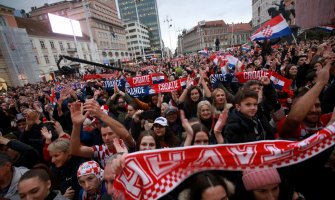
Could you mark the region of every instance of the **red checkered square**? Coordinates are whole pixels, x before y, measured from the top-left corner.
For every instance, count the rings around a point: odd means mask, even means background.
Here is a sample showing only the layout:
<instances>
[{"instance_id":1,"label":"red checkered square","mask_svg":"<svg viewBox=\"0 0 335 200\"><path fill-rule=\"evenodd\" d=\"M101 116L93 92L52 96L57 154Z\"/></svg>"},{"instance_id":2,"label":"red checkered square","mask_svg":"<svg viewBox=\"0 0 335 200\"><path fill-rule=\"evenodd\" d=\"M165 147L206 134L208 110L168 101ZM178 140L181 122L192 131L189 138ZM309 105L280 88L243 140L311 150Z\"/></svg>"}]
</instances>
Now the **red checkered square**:
<instances>
[{"instance_id":1,"label":"red checkered square","mask_svg":"<svg viewBox=\"0 0 335 200\"><path fill-rule=\"evenodd\" d=\"M270 37L273 33L273 32L270 26L267 27L262 30L263 35L266 37Z\"/></svg>"}]
</instances>

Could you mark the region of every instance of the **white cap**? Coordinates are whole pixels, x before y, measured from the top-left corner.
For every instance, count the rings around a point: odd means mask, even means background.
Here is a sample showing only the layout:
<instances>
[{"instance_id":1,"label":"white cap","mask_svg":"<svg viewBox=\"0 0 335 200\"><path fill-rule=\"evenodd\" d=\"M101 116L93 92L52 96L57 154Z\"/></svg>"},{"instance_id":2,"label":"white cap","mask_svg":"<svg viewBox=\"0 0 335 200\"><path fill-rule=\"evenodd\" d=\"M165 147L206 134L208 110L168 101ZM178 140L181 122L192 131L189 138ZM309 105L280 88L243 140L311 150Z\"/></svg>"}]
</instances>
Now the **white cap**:
<instances>
[{"instance_id":1,"label":"white cap","mask_svg":"<svg viewBox=\"0 0 335 200\"><path fill-rule=\"evenodd\" d=\"M155 119L154 124L160 124L162 126L168 126L168 123L166 118L162 117L159 117Z\"/></svg>"}]
</instances>

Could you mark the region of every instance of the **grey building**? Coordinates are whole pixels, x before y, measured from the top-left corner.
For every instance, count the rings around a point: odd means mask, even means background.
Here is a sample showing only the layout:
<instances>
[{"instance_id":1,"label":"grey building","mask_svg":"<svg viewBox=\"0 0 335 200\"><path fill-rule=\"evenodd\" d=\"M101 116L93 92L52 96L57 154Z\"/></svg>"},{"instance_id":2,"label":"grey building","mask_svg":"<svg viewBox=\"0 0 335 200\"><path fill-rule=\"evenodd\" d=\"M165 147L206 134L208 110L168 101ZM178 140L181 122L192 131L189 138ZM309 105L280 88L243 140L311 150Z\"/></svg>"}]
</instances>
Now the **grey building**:
<instances>
[{"instance_id":1,"label":"grey building","mask_svg":"<svg viewBox=\"0 0 335 200\"><path fill-rule=\"evenodd\" d=\"M140 23L144 24L148 27L150 43L151 50L156 52L156 53L160 52L162 48L161 43L161 37L159 20L157 4L156 0L118 0L118 4L121 17L121 18L124 22L131 21L137 21L136 6L137 4L138 15Z\"/></svg>"}]
</instances>

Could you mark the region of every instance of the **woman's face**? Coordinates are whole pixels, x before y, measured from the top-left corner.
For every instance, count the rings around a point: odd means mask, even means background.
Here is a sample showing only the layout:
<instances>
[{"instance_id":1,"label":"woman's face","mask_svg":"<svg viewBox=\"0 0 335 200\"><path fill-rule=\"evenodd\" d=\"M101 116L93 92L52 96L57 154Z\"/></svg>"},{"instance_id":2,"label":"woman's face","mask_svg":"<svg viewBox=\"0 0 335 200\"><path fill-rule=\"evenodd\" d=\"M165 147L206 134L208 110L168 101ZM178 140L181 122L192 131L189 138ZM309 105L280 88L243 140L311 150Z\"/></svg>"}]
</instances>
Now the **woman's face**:
<instances>
[{"instance_id":1,"label":"woman's face","mask_svg":"<svg viewBox=\"0 0 335 200\"><path fill-rule=\"evenodd\" d=\"M127 109L127 113L129 117L132 117L136 111L133 107L134 106L128 105Z\"/></svg>"},{"instance_id":2,"label":"woman's face","mask_svg":"<svg viewBox=\"0 0 335 200\"><path fill-rule=\"evenodd\" d=\"M215 102L219 104L223 104L224 103L226 99L225 94L223 91L220 90L216 93L215 98Z\"/></svg>"},{"instance_id":3,"label":"woman's face","mask_svg":"<svg viewBox=\"0 0 335 200\"><path fill-rule=\"evenodd\" d=\"M209 140L208 136L205 132L201 131L195 134L194 145L207 145L209 144Z\"/></svg>"},{"instance_id":4,"label":"woman's face","mask_svg":"<svg viewBox=\"0 0 335 200\"><path fill-rule=\"evenodd\" d=\"M52 159L51 162L58 168L64 166L66 162L70 159L71 155L69 152L57 151L55 152L51 152L49 153Z\"/></svg>"},{"instance_id":5,"label":"woman's face","mask_svg":"<svg viewBox=\"0 0 335 200\"><path fill-rule=\"evenodd\" d=\"M158 124L154 124L153 127L154 125L154 130L155 136L156 134L159 138L160 137L165 135L166 129L165 127Z\"/></svg>"},{"instance_id":6,"label":"woman's face","mask_svg":"<svg viewBox=\"0 0 335 200\"><path fill-rule=\"evenodd\" d=\"M203 105L200 109L200 119L201 119L205 120L211 118L212 113L210 107L207 105Z\"/></svg>"},{"instance_id":7,"label":"woman's face","mask_svg":"<svg viewBox=\"0 0 335 200\"><path fill-rule=\"evenodd\" d=\"M289 70L289 75L295 76L296 75L297 75L298 70L296 66L292 66Z\"/></svg>"},{"instance_id":8,"label":"woman's face","mask_svg":"<svg viewBox=\"0 0 335 200\"><path fill-rule=\"evenodd\" d=\"M140 144L139 150L141 151L145 150L149 150L156 149L156 143L153 137L151 136L144 136L141 141Z\"/></svg>"},{"instance_id":9,"label":"woman's face","mask_svg":"<svg viewBox=\"0 0 335 200\"><path fill-rule=\"evenodd\" d=\"M89 194L93 194L97 192L99 187L100 187L100 180L95 176L97 175L91 174L87 174L89 175L84 175L78 178L79 185Z\"/></svg>"},{"instance_id":10,"label":"woman's face","mask_svg":"<svg viewBox=\"0 0 335 200\"><path fill-rule=\"evenodd\" d=\"M195 102L199 100L200 95L198 90L197 89L193 89L192 91L191 89L190 97L193 102Z\"/></svg>"},{"instance_id":11,"label":"woman's face","mask_svg":"<svg viewBox=\"0 0 335 200\"><path fill-rule=\"evenodd\" d=\"M273 185L266 186L264 187L259 189L253 190L253 195L254 193L255 200L266 200L270 199L277 200L279 195L279 185L277 184Z\"/></svg>"},{"instance_id":12,"label":"woman's face","mask_svg":"<svg viewBox=\"0 0 335 200\"><path fill-rule=\"evenodd\" d=\"M35 200L46 199L49 193L51 185L51 181L50 180L46 182L43 181L37 177L33 177L22 181L18 184L18 189L20 197L23 200Z\"/></svg>"},{"instance_id":13,"label":"woman's face","mask_svg":"<svg viewBox=\"0 0 335 200\"><path fill-rule=\"evenodd\" d=\"M219 185L211 187L210 187L203 191L201 196L201 200L228 200L228 196L223 186Z\"/></svg>"}]
</instances>

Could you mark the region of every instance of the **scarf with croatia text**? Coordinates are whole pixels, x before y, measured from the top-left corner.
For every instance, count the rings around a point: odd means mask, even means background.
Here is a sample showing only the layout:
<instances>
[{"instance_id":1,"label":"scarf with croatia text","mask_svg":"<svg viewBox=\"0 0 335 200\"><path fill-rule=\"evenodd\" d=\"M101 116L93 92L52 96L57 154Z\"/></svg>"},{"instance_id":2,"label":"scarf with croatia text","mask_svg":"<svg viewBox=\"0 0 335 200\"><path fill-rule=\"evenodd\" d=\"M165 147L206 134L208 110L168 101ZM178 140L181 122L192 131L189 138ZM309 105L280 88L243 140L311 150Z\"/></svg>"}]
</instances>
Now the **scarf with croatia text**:
<instances>
[{"instance_id":1,"label":"scarf with croatia text","mask_svg":"<svg viewBox=\"0 0 335 200\"><path fill-rule=\"evenodd\" d=\"M171 191L187 178L195 173L207 170L243 170L267 167L282 167L292 165L308 159L320 153L334 145L335 141L335 122L305 140L299 141L274 140L272 141L260 141L247 143L203 146L197 146L178 148L164 149L133 153L126 156L125 167L120 175L115 179L114 186L115 192L124 195L124 199L158 199Z\"/></svg>"}]
</instances>

